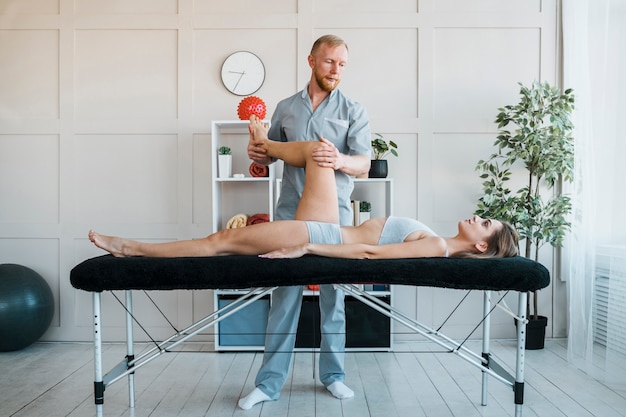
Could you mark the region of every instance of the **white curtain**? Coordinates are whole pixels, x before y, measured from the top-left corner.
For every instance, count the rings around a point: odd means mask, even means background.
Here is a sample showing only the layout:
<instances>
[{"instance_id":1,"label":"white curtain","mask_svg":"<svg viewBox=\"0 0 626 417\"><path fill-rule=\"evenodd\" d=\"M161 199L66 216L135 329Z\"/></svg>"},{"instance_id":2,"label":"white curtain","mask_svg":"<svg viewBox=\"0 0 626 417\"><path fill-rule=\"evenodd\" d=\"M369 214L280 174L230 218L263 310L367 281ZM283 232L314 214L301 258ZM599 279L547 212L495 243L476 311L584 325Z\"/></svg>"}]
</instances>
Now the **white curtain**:
<instances>
[{"instance_id":1,"label":"white curtain","mask_svg":"<svg viewBox=\"0 0 626 417\"><path fill-rule=\"evenodd\" d=\"M576 108L573 114L575 146L575 180L570 191L574 210L572 229L565 251L569 306L568 360L591 375L615 387L626 388L626 275L626 127L626 0L562 0L563 46L563 87L575 89ZM598 289L598 269L603 269L606 280L606 294ZM606 304L598 305L598 297L606 300ZM606 323L599 328L598 322Z\"/></svg>"}]
</instances>

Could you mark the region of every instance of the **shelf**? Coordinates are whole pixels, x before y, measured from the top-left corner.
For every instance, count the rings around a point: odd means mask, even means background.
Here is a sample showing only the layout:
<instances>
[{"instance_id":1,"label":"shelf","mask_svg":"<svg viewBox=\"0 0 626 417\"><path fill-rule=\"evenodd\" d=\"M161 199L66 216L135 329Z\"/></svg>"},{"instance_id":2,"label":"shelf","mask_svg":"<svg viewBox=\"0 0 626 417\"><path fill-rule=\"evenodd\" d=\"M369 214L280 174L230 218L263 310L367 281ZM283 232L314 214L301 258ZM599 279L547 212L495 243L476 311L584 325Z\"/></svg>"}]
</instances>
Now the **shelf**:
<instances>
[{"instance_id":1,"label":"shelf","mask_svg":"<svg viewBox=\"0 0 626 417\"><path fill-rule=\"evenodd\" d=\"M219 183L226 182L269 182L272 180L268 177L242 177L234 178L236 177L231 177L229 178L216 178L215 181Z\"/></svg>"},{"instance_id":2,"label":"shelf","mask_svg":"<svg viewBox=\"0 0 626 417\"><path fill-rule=\"evenodd\" d=\"M372 291L364 291L367 293L374 296L379 297L384 297L392 295L390 290L374 290ZM307 290L305 289L303 292L303 296L319 296L319 291Z\"/></svg>"},{"instance_id":3,"label":"shelf","mask_svg":"<svg viewBox=\"0 0 626 417\"><path fill-rule=\"evenodd\" d=\"M393 178L354 178L354 182L357 183L393 183Z\"/></svg>"},{"instance_id":4,"label":"shelf","mask_svg":"<svg viewBox=\"0 0 626 417\"><path fill-rule=\"evenodd\" d=\"M251 289L237 289L235 290L231 289L225 290L219 289L214 290L217 295L236 296L240 296L247 293ZM379 297L384 297L389 296L392 294L391 290L375 290L373 291L364 291L367 293L374 296ZM319 291L307 290L306 288L303 292L303 296L319 296Z\"/></svg>"}]
</instances>

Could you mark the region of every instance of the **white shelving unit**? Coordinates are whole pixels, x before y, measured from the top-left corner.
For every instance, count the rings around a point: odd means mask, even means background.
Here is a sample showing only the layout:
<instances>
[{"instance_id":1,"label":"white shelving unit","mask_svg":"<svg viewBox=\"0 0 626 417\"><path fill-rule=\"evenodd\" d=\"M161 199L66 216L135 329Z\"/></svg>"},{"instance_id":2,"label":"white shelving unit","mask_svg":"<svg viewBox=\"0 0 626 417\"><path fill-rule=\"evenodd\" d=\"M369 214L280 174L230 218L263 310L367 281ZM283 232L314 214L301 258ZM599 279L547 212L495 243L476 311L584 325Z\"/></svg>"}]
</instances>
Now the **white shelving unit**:
<instances>
[{"instance_id":1,"label":"white shelving unit","mask_svg":"<svg viewBox=\"0 0 626 417\"><path fill-rule=\"evenodd\" d=\"M212 194L212 233L225 227L227 221L233 216L240 213L252 214L259 213L267 213L272 221L274 218L274 191L275 165L269 165L269 176L260 178L250 176L249 167L252 162L247 158L248 131L249 121L231 120L229 121L213 121L211 132L212 166L211 170ZM233 175L240 173L245 175L241 178L218 178L218 160L217 149L222 146L229 146L233 153ZM256 203L255 207L241 205L241 195L265 196L262 199L253 198L245 202L249 205L251 201ZM226 196L239 196L227 201ZM251 209L255 212L246 213L245 209Z\"/></svg>"},{"instance_id":2,"label":"white shelving unit","mask_svg":"<svg viewBox=\"0 0 626 417\"><path fill-rule=\"evenodd\" d=\"M275 178L275 166L270 164L268 177L261 178L251 177L248 169L251 162L247 157L248 129L249 122L238 120L212 121L211 139L212 159L212 231L215 232L225 227L227 222L233 215L241 213L250 214L267 213L273 221L275 204L280 194L281 180ZM214 326L215 351L262 351L264 347L264 336L272 296L266 296ZM346 305L348 341L346 350L387 351L392 349L393 322L350 296L346 296ZM372 201L372 217L385 217L393 214L393 179L389 178L375 179L355 179L354 199ZM385 335L384 339L376 337L376 346L362 346L362 340L354 343L360 346L350 347L350 339L354 339L351 329L371 319L382 325ZM244 178L218 178L218 164L217 149L222 146L230 146L233 154L233 173L244 173ZM214 307L219 308L245 293L246 289L240 290L214 290ZM314 320L319 318L305 317L307 311L312 314L312 309L305 308L305 304L317 300L319 292L304 289L301 327L313 327L308 325L302 326L303 320ZM393 287L388 289L369 292L393 304ZM355 315L351 326L350 314ZM308 349L315 346L299 346Z\"/></svg>"}]
</instances>

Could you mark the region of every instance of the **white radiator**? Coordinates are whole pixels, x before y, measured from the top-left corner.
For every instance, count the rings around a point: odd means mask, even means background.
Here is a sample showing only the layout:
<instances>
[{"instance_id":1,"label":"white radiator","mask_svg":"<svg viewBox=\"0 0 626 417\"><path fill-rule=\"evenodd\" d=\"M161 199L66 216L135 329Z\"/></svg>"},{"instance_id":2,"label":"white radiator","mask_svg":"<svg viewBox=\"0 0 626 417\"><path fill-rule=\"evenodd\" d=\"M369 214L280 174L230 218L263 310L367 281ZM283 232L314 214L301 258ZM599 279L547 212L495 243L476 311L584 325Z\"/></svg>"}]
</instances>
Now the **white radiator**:
<instances>
[{"instance_id":1,"label":"white radiator","mask_svg":"<svg viewBox=\"0 0 626 417\"><path fill-rule=\"evenodd\" d=\"M596 270L594 284L593 313L593 328L594 342L606 347L608 352L612 352L619 355L626 355L626 246L602 246L598 248L596 260Z\"/></svg>"}]
</instances>

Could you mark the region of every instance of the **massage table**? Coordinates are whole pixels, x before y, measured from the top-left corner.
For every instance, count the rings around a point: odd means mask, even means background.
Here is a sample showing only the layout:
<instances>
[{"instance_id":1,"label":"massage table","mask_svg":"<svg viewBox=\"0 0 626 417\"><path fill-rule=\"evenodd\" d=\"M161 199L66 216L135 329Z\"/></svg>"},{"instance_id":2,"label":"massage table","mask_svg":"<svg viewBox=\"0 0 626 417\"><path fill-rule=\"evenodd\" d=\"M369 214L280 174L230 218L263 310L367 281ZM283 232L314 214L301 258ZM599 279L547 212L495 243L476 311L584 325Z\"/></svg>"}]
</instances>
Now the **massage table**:
<instances>
[{"instance_id":1,"label":"massage table","mask_svg":"<svg viewBox=\"0 0 626 417\"><path fill-rule=\"evenodd\" d=\"M541 289L549 285L550 277L548 270L541 264L523 257L492 259L432 258L364 260L331 258L308 256L296 259L266 259L255 256L192 257L186 258L147 258L137 257L121 258L106 255L84 260L71 270L70 279L73 287L92 293L93 305L94 369L94 394L97 416L103 416L104 393L106 388L125 377L128 378L130 407L134 407L134 376L138 369L201 332L275 290L278 286L320 284L333 284L355 298L477 367L482 373L482 405L487 405L487 383L490 376L512 388L516 417L521 417L524 393L525 328L526 316L527 292ZM364 291L356 284L372 282L393 285L423 286L483 291L483 309L477 328L482 325L482 353L477 354L436 330L430 328ZM200 290L204 289L247 289L239 298L163 341L155 343L155 347L136 357L134 353L132 290ZM513 314L518 323L516 356L513 376L501 366L490 353L490 313L500 304L504 295L494 302L490 299L492 291L505 292L518 291L518 312ZM125 291L127 355L121 362L104 375L102 367L101 298L102 291Z\"/></svg>"}]
</instances>

